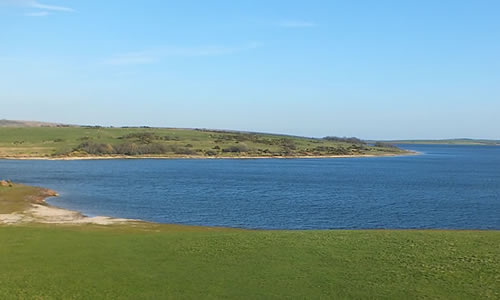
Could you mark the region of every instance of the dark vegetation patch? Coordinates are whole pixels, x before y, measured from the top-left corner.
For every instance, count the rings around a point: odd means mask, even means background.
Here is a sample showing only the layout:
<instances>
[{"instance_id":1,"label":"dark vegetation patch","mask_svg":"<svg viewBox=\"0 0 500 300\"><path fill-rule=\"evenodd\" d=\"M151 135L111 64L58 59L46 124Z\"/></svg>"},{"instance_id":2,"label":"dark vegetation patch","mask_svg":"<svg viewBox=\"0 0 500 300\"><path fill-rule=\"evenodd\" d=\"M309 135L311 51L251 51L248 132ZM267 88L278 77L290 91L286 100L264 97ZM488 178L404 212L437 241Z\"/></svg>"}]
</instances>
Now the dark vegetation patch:
<instances>
[{"instance_id":1,"label":"dark vegetation patch","mask_svg":"<svg viewBox=\"0 0 500 300\"><path fill-rule=\"evenodd\" d=\"M133 133L130 133L126 135L117 138L119 139L132 140L145 144L151 143L155 141L178 141L179 139L178 137L172 136L167 135L161 136L153 132L137 132Z\"/></svg>"},{"instance_id":2,"label":"dark vegetation patch","mask_svg":"<svg viewBox=\"0 0 500 300\"><path fill-rule=\"evenodd\" d=\"M148 143L145 144L127 143L116 144L102 143L84 142L74 149L72 151L79 151L97 155L109 155L113 154L122 155L134 155L157 154L166 154L171 153L176 154L191 155L197 153L194 150L174 144Z\"/></svg>"},{"instance_id":3,"label":"dark vegetation patch","mask_svg":"<svg viewBox=\"0 0 500 300\"><path fill-rule=\"evenodd\" d=\"M242 144L232 145L230 146L222 149L222 152L233 152L235 153L248 152L249 150L248 146L246 144L240 143Z\"/></svg>"}]
</instances>

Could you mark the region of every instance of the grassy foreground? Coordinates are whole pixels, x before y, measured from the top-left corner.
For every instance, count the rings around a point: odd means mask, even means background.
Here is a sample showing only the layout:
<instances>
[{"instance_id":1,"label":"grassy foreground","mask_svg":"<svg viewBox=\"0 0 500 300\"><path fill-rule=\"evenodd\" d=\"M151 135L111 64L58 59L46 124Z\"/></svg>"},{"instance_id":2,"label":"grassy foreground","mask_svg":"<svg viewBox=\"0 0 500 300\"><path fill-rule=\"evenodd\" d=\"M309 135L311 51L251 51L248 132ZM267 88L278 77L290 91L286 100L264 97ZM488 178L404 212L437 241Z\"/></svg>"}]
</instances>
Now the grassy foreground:
<instances>
[{"instance_id":1,"label":"grassy foreground","mask_svg":"<svg viewBox=\"0 0 500 300\"><path fill-rule=\"evenodd\" d=\"M32 224L0 226L0 299L118 299L241 298L245 299L276 298L343 298L381 298L404 299L426 298L459 299L498 299L500 295L500 231L384 230L328 230L282 231L251 230L145 223L105 226L89 225L52 225ZM23 209L30 196L39 195L40 189L16 184L13 188L0 186L0 202L10 203L0 214L14 211L13 202L22 201L18 209Z\"/></svg>"},{"instance_id":2,"label":"grassy foreground","mask_svg":"<svg viewBox=\"0 0 500 300\"><path fill-rule=\"evenodd\" d=\"M120 228L102 229L90 227L0 227L0 299L99 299L230 298L258 299L263 298L349 298L353 299L366 298L498 299L500 295L499 254L500 233L496 231L339 230L309 231L215 231L172 229L166 228L157 232Z\"/></svg>"},{"instance_id":3,"label":"grassy foreground","mask_svg":"<svg viewBox=\"0 0 500 300\"><path fill-rule=\"evenodd\" d=\"M404 154L409 152L398 148L386 146L372 146L355 139L341 139L311 138L261 133L256 133L194 129L162 128L122 128L71 126L58 127L54 126L34 127L0 127L0 157L63 157L110 156L131 156L192 157L283 157L306 156L361 155L381 155Z\"/></svg>"}]
</instances>

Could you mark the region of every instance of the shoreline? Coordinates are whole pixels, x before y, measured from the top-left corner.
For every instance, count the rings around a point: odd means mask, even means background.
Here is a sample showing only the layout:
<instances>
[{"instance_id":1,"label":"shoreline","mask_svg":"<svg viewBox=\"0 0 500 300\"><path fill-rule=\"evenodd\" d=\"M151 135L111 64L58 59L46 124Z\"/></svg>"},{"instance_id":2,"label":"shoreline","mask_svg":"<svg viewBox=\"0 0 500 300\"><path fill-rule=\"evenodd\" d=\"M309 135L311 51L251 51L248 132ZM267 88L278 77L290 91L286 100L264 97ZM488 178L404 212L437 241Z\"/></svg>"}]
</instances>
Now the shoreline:
<instances>
[{"instance_id":1,"label":"shoreline","mask_svg":"<svg viewBox=\"0 0 500 300\"><path fill-rule=\"evenodd\" d=\"M33 194L28 194L24 196L29 203L29 207L21 211L17 211L0 215L0 225L33 224L53 224L80 225L87 224L102 225L125 224L144 224L149 223L157 225L170 223L159 223L136 219L119 218L108 216L96 216L90 217L83 214L82 212L59 207L46 201L47 198L58 196L57 192L51 189L42 187L33 187L37 191ZM284 159L305 158L309 159L316 158L341 158L364 157L386 157L408 155L416 155L421 153L411 151L404 153L393 153L377 155L343 155L321 156L295 156L291 157L275 156L259 156L255 157L251 156L235 157L208 157L204 156L174 157L152 156L141 157L119 156L106 157L98 156L72 157L57 158L43 157L0 157L0 159L19 160L87 160L110 159L270 159L275 158ZM14 185L18 187L31 187L26 185L15 183ZM198 225L176 224L170 224L178 226L196 226ZM236 229L243 229L245 228L226 227ZM204 226L212 228L216 226Z\"/></svg>"},{"instance_id":2,"label":"shoreline","mask_svg":"<svg viewBox=\"0 0 500 300\"><path fill-rule=\"evenodd\" d=\"M22 184L14 183L15 186L33 187L39 191L35 194L29 194L24 197L30 200L30 208L23 211L6 214L0 214L0 226L24 225L29 224L64 225L72 225L76 226L87 225L98 225L102 226L121 225L128 225L134 227L141 227L148 228L152 226L155 228L159 226L170 226L192 228L205 228L210 230L214 229L243 230L285 231L332 230L352 231L363 230L386 231L499 231L499 229L467 228L354 228L301 229L256 229L239 227L204 225L197 225L170 223L153 222L140 219L122 218L107 216L96 216L92 217L84 215L82 212L58 207L47 202L47 198L58 196L57 192L51 189L37 186L29 186Z\"/></svg>"},{"instance_id":3,"label":"shoreline","mask_svg":"<svg viewBox=\"0 0 500 300\"><path fill-rule=\"evenodd\" d=\"M309 155L287 156L203 156L199 155L183 156L129 156L125 155L105 156L79 156L57 157L35 156L32 157L28 156L2 156L0 159L17 160L95 160L118 159L302 159L325 158L345 158L368 157L386 157L412 155L419 155L423 153L407 150L406 152L400 153L367 154L343 155Z\"/></svg>"},{"instance_id":4,"label":"shoreline","mask_svg":"<svg viewBox=\"0 0 500 300\"><path fill-rule=\"evenodd\" d=\"M47 198L58 196L57 192L51 189L42 187L32 187L36 189L36 193L24 195L24 200L29 202L29 207L24 210L4 214L0 214L0 225L44 224L65 225L83 225L87 224L100 225L106 225L123 224L146 223L146 221L135 219L118 218L107 216L99 216L89 217L78 211L61 208L51 204L46 201ZM16 187L28 186L15 183Z\"/></svg>"}]
</instances>

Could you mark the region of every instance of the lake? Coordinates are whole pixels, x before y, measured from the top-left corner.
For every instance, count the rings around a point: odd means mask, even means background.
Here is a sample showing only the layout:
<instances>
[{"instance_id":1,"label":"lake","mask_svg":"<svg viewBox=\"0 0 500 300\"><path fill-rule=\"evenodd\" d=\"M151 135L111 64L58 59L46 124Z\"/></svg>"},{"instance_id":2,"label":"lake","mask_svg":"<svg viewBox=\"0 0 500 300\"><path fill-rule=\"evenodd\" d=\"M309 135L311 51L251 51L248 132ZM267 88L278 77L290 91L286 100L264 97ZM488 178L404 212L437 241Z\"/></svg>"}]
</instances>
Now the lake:
<instances>
[{"instance_id":1,"label":"lake","mask_svg":"<svg viewBox=\"0 0 500 300\"><path fill-rule=\"evenodd\" d=\"M384 157L280 159L127 159L56 161L38 160L0 160L0 178L8 178L16 182L53 188L61 197L47 199L49 203L64 208L77 210L89 216L101 215L148 220L154 222L277 229L378 228L413 228L500 229L500 147L473 145L399 145L404 148L420 151L422 155Z\"/></svg>"}]
</instances>

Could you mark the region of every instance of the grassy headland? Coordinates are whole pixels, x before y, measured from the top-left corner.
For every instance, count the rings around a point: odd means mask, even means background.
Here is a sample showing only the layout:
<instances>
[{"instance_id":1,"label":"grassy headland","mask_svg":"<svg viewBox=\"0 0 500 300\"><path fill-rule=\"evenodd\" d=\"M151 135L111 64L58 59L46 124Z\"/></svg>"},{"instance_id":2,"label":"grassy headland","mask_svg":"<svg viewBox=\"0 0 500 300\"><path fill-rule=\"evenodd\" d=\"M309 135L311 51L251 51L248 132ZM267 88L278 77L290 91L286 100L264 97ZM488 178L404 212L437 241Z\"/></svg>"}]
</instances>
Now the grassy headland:
<instances>
[{"instance_id":1,"label":"grassy headland","mask_svg":"<svg viewBox=\"0 0 500 300\"><path fill-rule=\"evenodd\" d=\"M4 180L0 180L0 214L7 214L23 212L28 209L34 204L44 204L44 198L57 195L54 191L45 188L16 184L9 182L8 183Z\"/></svg>"},{"instance_id":2,"label":"grassy headland","mask_svg":"<svg viewBox=\"0 0 500 300\"><path fill-rule=\"evenodd\" d=\"M371 146L355 138L311 138L272 134L198 129L154 128L116 128L93 126L61 126L54 126L22 127L24 126L0 127L0 157L19 158L28 158L33 157L44 158L99 157L253 157L283 157L316 156L382 155L406 154L410 152L388 145Z\"/></svg>"},{"instance_id":3,"label":"grassy headland","mask_svg":"<svg viewBox=\"0 0 500 300\"><path fill-rule=\"evenodd\" d=\"M31 224L0 226L0 299L103 299L172 299L227 298L250 299L262 298L353 299L367 298L404 299L430 298L435 299L498 299L500 295L500 251L500 231L436 230L309 230L305 231L273 230L244 230L212 227L159 224L143 222L107 226L89 225L57 225ZM14 187L0 187L0 203L6 201L12 212L14 202L20 201L19 210L39 194L40 188L18 185Z\"/></svg>"}]
</instances>

